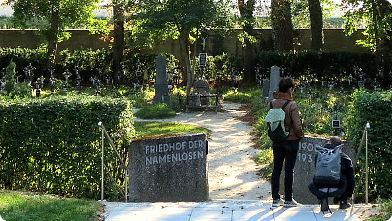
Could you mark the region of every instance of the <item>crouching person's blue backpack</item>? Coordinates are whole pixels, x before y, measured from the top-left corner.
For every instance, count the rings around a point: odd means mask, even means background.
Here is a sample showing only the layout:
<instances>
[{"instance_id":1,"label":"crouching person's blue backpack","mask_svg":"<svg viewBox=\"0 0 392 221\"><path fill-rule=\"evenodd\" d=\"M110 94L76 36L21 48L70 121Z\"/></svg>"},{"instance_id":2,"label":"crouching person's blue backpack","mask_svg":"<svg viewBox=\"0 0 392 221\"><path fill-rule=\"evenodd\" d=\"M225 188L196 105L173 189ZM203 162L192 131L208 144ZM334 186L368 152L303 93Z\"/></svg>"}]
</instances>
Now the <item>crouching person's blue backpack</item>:
<instances>
[{"instance_id":1,"label":"crouching person's blue backpack","mask_svg":"<svg viewBox=\"0 0 392 221\"><path fill-rule=\"evenodd\" d=\"M317 156L316 161L316 165L314 178L314 182L319 184L326 185L335 185L339 184L341 176L341 154L340 152L344 144L340 144L342 145L337 146L332 149L330 149L323 147L316 147Z\"/></svg>"}]
</instances>

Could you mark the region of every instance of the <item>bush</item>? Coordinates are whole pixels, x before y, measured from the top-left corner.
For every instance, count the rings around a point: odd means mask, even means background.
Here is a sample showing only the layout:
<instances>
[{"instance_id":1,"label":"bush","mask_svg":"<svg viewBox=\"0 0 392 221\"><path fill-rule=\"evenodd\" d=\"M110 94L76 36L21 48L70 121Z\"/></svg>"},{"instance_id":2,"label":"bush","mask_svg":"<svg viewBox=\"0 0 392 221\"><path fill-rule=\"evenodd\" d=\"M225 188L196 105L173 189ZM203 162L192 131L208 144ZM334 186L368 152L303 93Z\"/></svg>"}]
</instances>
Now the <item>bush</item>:
<instances>
[{"instance_id":1,"label":"bush","mask_svg":"<svg viewBox=\"0 0 392 221\"><path fill-rule=\"evenodd\" d=\"M176 114L174 110L165 103L154 103L152 104L147 106L141 109L137 112L136 111L135 116L144 119L158 119L174 117Z\"/></svg>"},{"instance_id":2,"label":"bush","mask_svg":"<svg viewBox=\"0 0 392 221\"><path fill-rule=\"evenodd\" d=\"M91 198L98 198L100 190L101 146L101 134L100 129L97 125L98 121L102 121L118 146L120 153L126 155L129 139L134 133L129 102L123 99L118 99L87 96L54 96L43 99L0 100L0 162L0 188L11 189L25 189L34 191ZM105 163L107 168L105 182L108 189L116 190L115 183L122 185L124 179L114 153L106 151ZM108 197L118 197L119 193L114 191ZM114 182L107 177L114 177Z\"/></svg>"},{"instance_id":3,"label":"bush","mask_svg":"<svg viewBox=\"0 0 392 221\"><path fill-rule=\"evenodd\" d=\"M369 179L369 199L373 200L377 198L381 198L385 199L390 197L392 193L392 188L391 184L392 176L391 172L392 168L390 161L392 157L392 141L391 137L392 131L392 91L376 91L371 93L364 90L357 90L352 96L353 101L351 103L348 122L349 122L349 137L354 143L353 147L358 147L362 137L363 131L367 122L370 122L371 127L368 131L368 135ZM365 176L363 176L365 169L365 151L362 149L357 167L357 175L360 175L358 180L359 190L357 194L360 198L364 197L365 189L364 191Z\"/></svg>"}]
</instances>

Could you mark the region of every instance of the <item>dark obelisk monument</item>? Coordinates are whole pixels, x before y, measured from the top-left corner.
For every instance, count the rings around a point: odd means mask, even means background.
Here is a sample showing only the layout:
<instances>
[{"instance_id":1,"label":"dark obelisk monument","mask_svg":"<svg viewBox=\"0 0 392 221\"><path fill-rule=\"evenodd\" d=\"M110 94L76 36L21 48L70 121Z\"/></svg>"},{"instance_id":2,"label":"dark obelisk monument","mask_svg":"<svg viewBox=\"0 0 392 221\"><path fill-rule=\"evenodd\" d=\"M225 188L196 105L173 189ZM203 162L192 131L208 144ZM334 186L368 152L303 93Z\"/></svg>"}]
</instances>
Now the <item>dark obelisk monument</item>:
<instances>
[{"instance_id":1,"label":"dark obelisk monument","mask_svg":"<svg viewBox=\"0 0 392 221\"><path fill-rule=\"evenodd\" d=\"M155 89L155 93L154 102L168 102L170 98L169 97L169 92L167 79L166 66L166 57L160 55L156 57L156 69L157 73L156 76Z\"/></svg>"}]
</instances>

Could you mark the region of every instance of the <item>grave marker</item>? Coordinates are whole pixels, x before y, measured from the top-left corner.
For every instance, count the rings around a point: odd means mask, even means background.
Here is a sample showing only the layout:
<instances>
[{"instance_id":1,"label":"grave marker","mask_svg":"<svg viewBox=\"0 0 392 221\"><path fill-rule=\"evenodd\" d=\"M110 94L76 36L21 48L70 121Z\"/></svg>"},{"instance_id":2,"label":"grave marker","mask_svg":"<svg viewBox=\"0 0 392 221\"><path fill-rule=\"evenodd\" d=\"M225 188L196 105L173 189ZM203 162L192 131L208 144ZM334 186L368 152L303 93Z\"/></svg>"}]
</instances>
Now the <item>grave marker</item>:
<instances>
[{"instance_id":1,"label":"grave marker","mask_svg":"<svg viewBox=\"0 0 392 221\"><path fill-rule=\"evenodd\" d=\"M155 94L154 101L159 102L168 102L169 100L169 93L167 80L166 65L166 57L164 56L157 56L156 59L156 70L157 70L155 86Z\"/></svg>"},{"instance_id":2,"label":"grave marker","mask_svg":"<svg viewBox=\"0 0 392 221\"><path fill-rule=\"evenodd\" d=\"M269 90L268 101L274 100L273 99L273 93L278 90L278 86L280 79L280 68L276 66L272 66L271 68L270 77L270 85Z\"/></svg>"}]
</instances>

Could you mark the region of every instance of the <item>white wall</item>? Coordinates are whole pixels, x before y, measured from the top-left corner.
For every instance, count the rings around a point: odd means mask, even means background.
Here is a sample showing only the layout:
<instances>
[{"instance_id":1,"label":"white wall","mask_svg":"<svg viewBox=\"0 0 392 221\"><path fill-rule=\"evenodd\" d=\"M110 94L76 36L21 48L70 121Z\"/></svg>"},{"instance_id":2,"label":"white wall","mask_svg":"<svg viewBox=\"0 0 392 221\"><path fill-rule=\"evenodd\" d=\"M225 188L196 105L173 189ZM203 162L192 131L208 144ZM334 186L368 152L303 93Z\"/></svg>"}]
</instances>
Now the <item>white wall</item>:
<instances>
[{"instance_id":1,"label":"white wall","mask_svg":"<svg viewBox=\"0 0 392 221\"><path fill-rule=\"evenodd\" d=\"M3 6L0 6L0 12L0 16L12 16L13 12L12 8L10 7L12 6L6 5ZM1 5L2 1L0 0L0 5Z\"/></svg>"}]
</instances>

